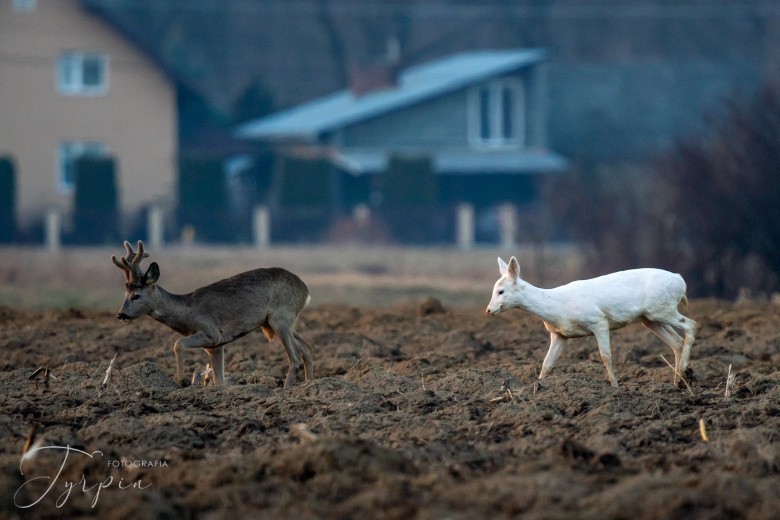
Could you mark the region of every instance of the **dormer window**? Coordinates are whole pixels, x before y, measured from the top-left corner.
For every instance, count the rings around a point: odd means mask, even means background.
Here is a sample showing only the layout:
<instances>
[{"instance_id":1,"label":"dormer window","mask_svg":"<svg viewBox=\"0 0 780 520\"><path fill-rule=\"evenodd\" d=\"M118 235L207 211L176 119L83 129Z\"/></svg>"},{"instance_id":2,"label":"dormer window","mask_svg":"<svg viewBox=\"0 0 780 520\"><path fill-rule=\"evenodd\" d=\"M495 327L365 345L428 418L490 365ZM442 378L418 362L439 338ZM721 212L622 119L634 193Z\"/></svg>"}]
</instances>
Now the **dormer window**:
<instances>
[{"instance_id":1,"label":"dormer window","mask_svg":"<svg viewBox=\"0 0 780 520\"><path fill-rule=\"evenodd\" d=\"M483 84L472 89L470 96L470 109L469 136L471 144L476 147L494 148L509 147L521 147L524 143L525 137L524 133L525 121L524 115L525 107L524 92L522 82L517 79L502 79Z\"/></svg>"},{"instance_id":2,"label":"dormer window","mask_svg":"<svg viewBox=\"0 0 780 520\"><path fill-rule=\"evenodd\" d=\"M59 92L65 95L104 95L107 91L107 78L108 58L105 53L93 52L67 51L61 54L57 62L57 80Z\"/></svg>"}]
</instances>

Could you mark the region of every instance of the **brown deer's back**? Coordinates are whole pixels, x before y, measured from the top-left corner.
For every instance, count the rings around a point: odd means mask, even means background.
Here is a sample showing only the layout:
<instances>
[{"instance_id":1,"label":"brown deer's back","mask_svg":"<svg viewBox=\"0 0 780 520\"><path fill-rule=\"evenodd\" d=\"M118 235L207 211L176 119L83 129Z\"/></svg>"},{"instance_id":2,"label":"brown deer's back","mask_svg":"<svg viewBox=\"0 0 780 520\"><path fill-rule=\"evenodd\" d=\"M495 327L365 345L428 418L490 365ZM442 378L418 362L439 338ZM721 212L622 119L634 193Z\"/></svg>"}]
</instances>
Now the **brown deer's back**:
<instances>
[{"instance_id":1,"label":"brown deer's back","mask_svg":"<svg viewBox=\"0 0 780 520\"><path fill-rule=\"evenodd\" d=\"M193 308L202 313L209 314L222 324L231 324L229 328L242 329L254 328L265 321L270 312L280 312L290 313L294 318L306 304L309 295L307 286L298 276L282 268L274 267L250 270L216 282L198 289L187 295Z\"/></svg>"}]
</instances>

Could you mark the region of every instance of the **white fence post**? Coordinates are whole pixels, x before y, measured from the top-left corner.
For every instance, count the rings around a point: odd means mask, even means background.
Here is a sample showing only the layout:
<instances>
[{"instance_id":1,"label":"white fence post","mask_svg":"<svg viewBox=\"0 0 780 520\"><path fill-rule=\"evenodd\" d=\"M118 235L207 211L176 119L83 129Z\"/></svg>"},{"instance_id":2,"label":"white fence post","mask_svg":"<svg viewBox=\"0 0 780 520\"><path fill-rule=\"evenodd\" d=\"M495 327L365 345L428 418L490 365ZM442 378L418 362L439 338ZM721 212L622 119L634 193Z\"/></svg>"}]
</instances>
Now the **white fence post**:
<instances>
[{"instance_id":1,"label":"white fence post","mask_svg":"<svg viewBox=\"0 0 780 520\"><path fill-rule=\"evenodd\" d=\"M270 243L270 217L268 209L266 206L258 206L254 208L253 219L253 223L254 243L256 247L267 247Z\"/></svg>"},{"instance_id":2,"label":"white fence post","mask_svg":"<svg viewBox=\"0 0 780 520\"><path fill-rule=\"evenodd\" d=\"M473 247L475 239L475 214L473 205L465 203L457 206L457 243L460 248L467 249Z\"/></svg>"},{"instance_id":3,"label":"white fence post","mask_svg":"<svg viewBox=\"0 0 780 520\"><path fill-rule=\"evenodd\" d=\"M149 246L148 247L152 250L158 250L162 248L164 235L163 230L163 212L161 207L155 205L150 207L147 214L147 230Z\"/></svg>"},{"instance_id":4,"label":"white fence post","mask_svg":"<svg viewBox=\"0 0 780 520\"><path fill-rule=\"evenodd\" d=\"M499 212L500 238L501 245L508 248L516 246L517 228L517 223L518 217L517 210L514 205L508 203L501 205Z\"/></svg>"},{"instance_id":5,"label":"white fence post","mask_svg":"<svg viewBox=\"0 0 780 520\"><path fill-rule=\"evenodd\" d=\"M59 252L61 245L61 220L59 211L56 209L50 209L46 215L45 238L46 248L51 252Z\"/></svg>"}]
</instances>

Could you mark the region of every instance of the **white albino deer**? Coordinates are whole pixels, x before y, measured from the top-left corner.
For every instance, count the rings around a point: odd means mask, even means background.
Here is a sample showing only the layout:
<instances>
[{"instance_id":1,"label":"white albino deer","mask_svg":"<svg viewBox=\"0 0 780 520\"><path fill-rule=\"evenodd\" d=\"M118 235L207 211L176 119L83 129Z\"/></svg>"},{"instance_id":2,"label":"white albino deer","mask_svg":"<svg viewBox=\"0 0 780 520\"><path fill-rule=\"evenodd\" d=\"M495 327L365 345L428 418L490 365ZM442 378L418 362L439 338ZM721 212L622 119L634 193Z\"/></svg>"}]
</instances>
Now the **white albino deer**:
<instances>
[{"instance_id":1,"label":"white albino deer","mask_svg":"<svg viewBox=\"0 0 780 520\"><path fill-rule=\"evenodd\" d=\"M281 268L264 268L247 271L206 286L184 295L170 294L157 284L160 273L158 263L152 262L145 273L140 268L141 259L149 256L140 240L137 245L137 252L125 241L126 256L120 259L112 256L113 263L124 271L126 279L125 299L117 318L125 321L148 315L185 336L174 343L177 382L184 384L180 352L181 348L203 348L209 357L216 385L224 383L224 345L260 327L270 342L278 334L287 353L289 364L284 387L294 384L296 372L300 365L299 353L303 361L305 380L312 380L313 374L311 347L294 329L297 316L310 300L308 288L299 277Z\"/></svg>"},{"instance_id":2,"label":"white albino deer","mask_svg":"<svg viewBox=\"0 0 780 520\"><path fill-rule=\"evenodd\" d=\"M521 308L541 319L551 338L550 345L539 375L540 380L550 371L561 353L566 339L594 335L597 341L601 357L613 387L619 386L613 368L610 344L610 331L640 321L673 350L675 358L674 383L678 385L687 368L696 329L696 322L677 311L680 303L687 304L686 284L680 275L659 269L645 268L618 272L591 279L575 281L552 289L538 288L520 278L520 267L514 255L508 264L498 257L501 276L495 284L491 300L486 310L487 314L494 315L511 308Z\"/></svg>"}]
</instances>

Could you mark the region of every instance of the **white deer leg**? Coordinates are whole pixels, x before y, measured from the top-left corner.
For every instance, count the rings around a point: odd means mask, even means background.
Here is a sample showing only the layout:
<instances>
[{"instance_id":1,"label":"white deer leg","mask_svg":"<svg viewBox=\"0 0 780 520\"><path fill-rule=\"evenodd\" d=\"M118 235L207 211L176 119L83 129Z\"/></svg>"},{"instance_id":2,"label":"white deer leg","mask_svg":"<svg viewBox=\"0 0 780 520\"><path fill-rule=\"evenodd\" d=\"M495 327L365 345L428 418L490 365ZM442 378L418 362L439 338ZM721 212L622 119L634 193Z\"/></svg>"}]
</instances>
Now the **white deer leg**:
<instances>
[{"instance_id":1,"label":"white deer leg","mask_svg":"<svg viewBox=\"0 0 780 520\"><path fill-rule=\"evenodd\" d=\"M681 373L684 374L688 367L691 347L695 340L695 336L697 328L697 323L693 320L682 315L680 315L680 320L681 322L680 327L684 333L684 338L682 356L680 367Z\"/></svg>"},{"instance_id":2,"label":"white deer leg","mask_svg":"<svg viewBox=\"0 0 780 520\"><path fill-rule=\"evenodd\" d=\"M682 351L679 366L680 374L684 375L689 363L691 346L695 340L695 336L697 325L695 321L681 314L675 310L674 315L670 317L665 317L661 319L656 319L653 321L659 321L672 328L682 331L684 337L682 343Z\"/></svg>"},{"instance_id":3,"label":"white deer leg","mask_svg":"<svg viewBox=\"0 0 780 520\"><path fill-rule=\"evenodd\" d=\"M551 340L549 348L545 358L538 378L540 379L544 378L553 367L553 366L562 352L565 342L564 338L555 332L551 332L550 335Z\"/></svg>"},{"instance_id":4,"label":"white deer leg","mask_svg":"<svg viewBox=\"0 0 780 520\"><path fill-rule=\"evenodd\" d=\"M683 345L683 338L676 333L673 328L666 324L644 319L643 324L649 328L653 333L673 350L675 359L673 382L676 386L679 382L679 376L682 374L681 361Z\"/></svg>"},{"instance_id":5,"label":"white deer leg","mask_svg":"<svg viewBox=\"0 0 780 520\"><path fill-rule=\"evenodd\" d=\"M615 375L612 360L610 344L609 329L607 324L593 326L591 330L597 341L602 361L605 366L612 386L616 388L618 387L618 381Z\"/></svg>"}]
</instances>

